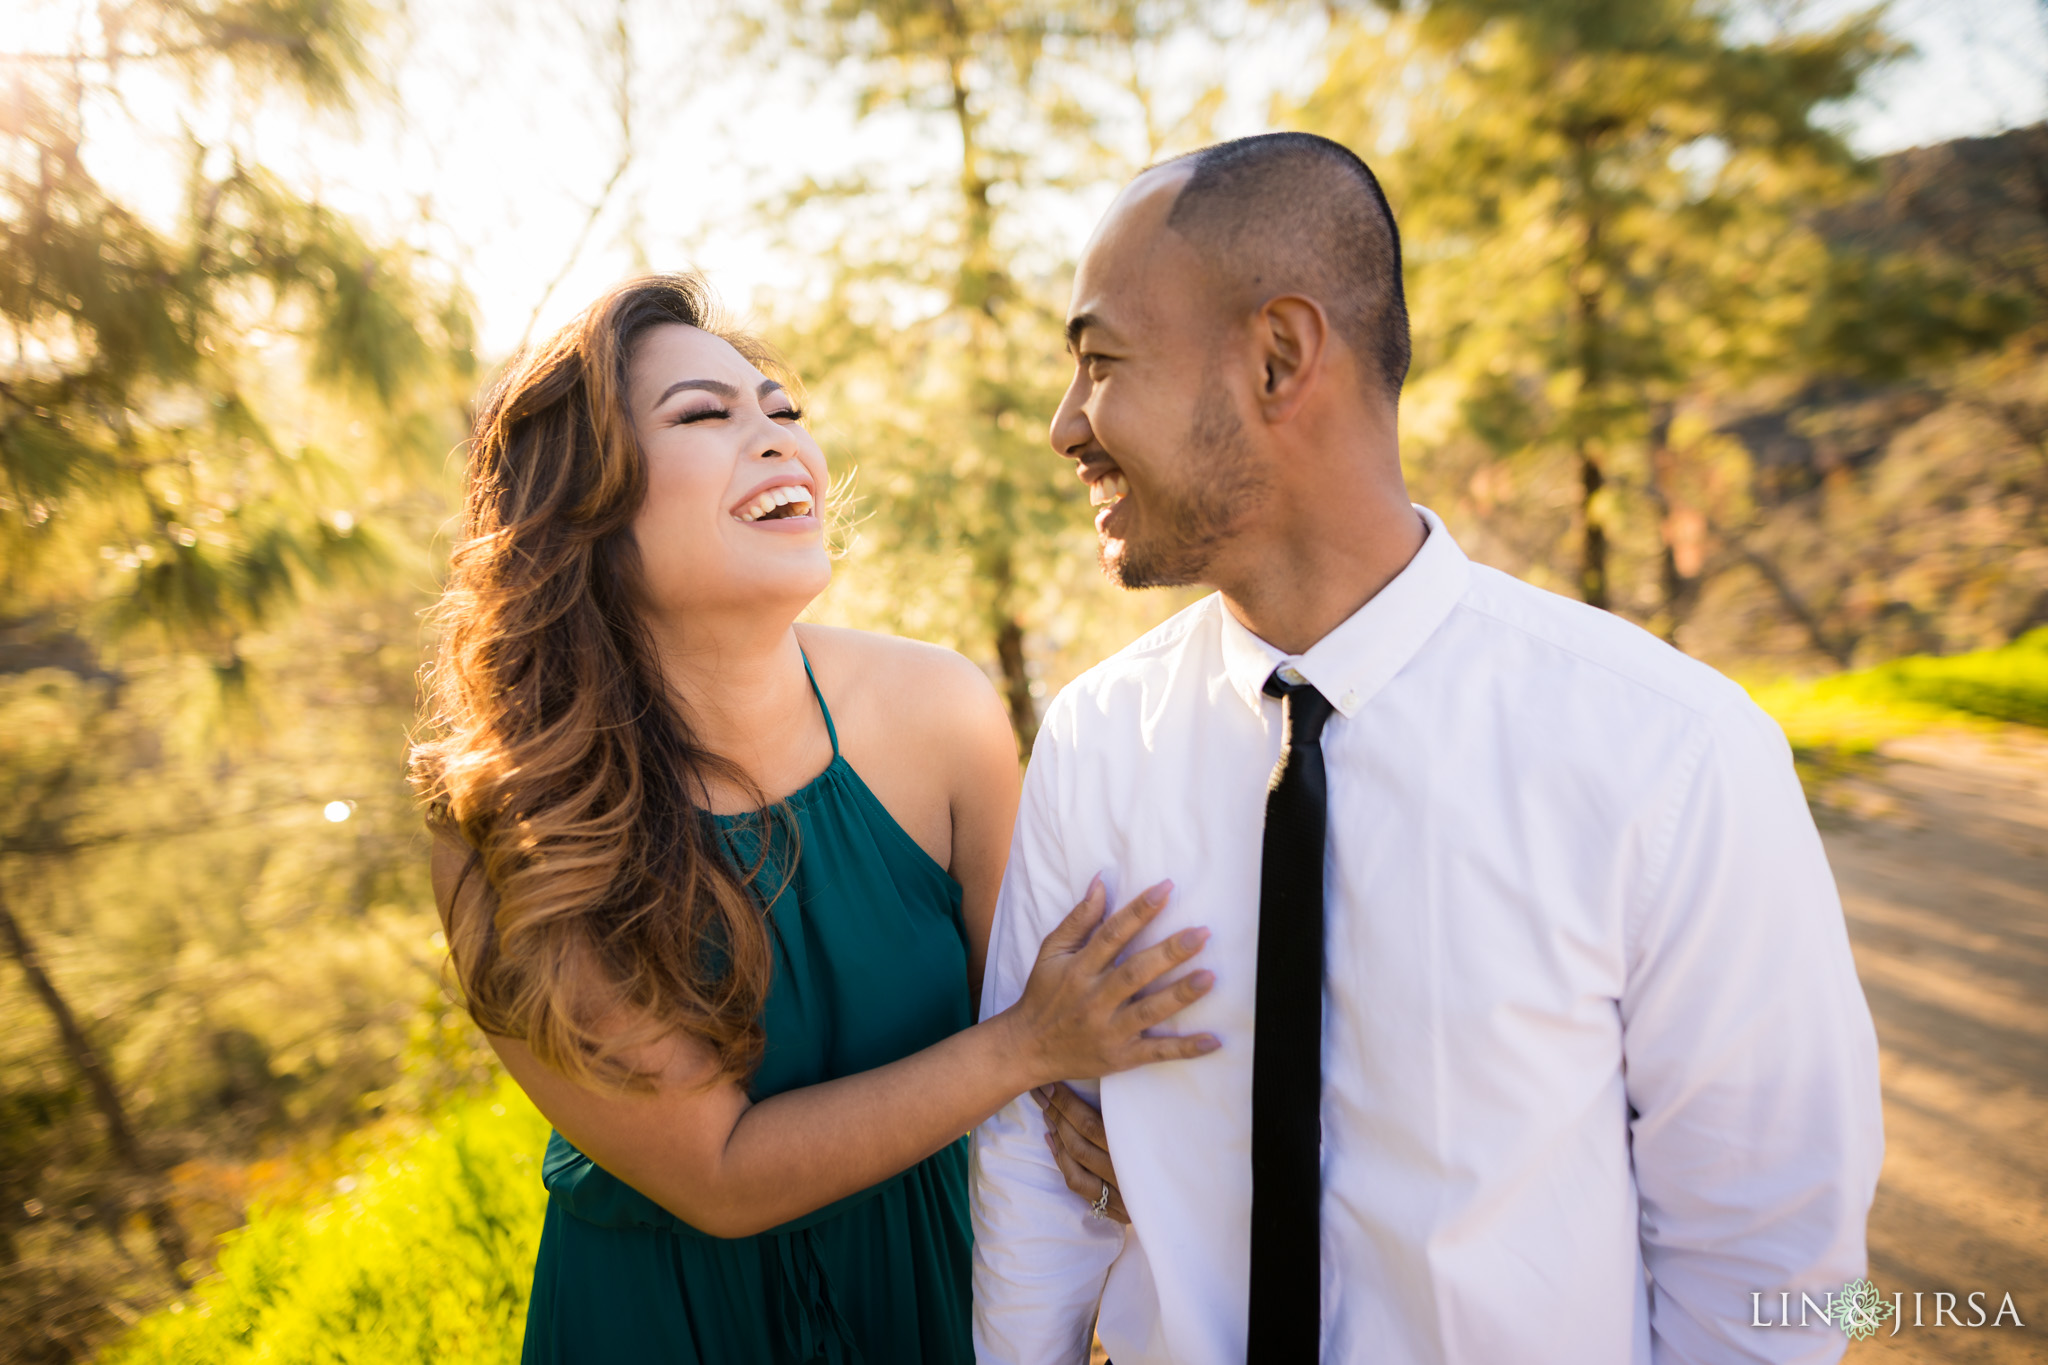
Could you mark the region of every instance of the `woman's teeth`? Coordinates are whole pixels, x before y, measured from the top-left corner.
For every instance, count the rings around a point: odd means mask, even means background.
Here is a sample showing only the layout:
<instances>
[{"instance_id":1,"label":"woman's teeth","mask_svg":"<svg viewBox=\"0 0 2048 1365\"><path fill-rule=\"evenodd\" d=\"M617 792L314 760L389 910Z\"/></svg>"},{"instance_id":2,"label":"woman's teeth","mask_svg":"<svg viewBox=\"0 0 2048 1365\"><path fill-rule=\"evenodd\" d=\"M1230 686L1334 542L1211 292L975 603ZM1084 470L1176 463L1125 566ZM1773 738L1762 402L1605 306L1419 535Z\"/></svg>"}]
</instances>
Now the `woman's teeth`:
<instances>
[{"instance_id":1,"label":"woman's teeth","mask_svg":"<svg viewBox=\"0 0 2048 1365\"><path fill-rule=\"evenodd\" d=\"M1128 486L1124 476L1117 472L1111 472L1105 474L1090 484L1090 504L1098 507L1116 502L1128 494Z\"/></svg>"},{"instance_id":2,"label":"woman's teeth","mask_svg":"<svg viewBox=\"0 0 2048 1365\"><path fill-rule=\"evenodd\" d=\"M813 502L810 490L800 486L788 485L766 490L735 513L736 518L744 522L808 515L812 510Z\"/></svg>"}]
</instances>

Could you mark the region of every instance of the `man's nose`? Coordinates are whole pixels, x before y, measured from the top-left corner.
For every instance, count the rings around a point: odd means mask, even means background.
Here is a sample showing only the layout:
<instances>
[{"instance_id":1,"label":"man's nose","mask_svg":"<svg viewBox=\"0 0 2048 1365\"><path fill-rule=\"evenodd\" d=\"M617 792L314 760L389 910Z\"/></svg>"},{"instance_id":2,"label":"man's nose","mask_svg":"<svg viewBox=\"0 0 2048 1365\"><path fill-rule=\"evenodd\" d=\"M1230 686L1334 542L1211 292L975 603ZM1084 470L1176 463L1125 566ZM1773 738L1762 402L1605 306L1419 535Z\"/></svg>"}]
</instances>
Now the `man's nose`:
<instances>
[{"instance_id":1,"label":"man's nose","mask_svg":"<svg viewBox=\"0 0 2048 1365\"><path fill-rule=\"evenodd\" d=\"M1093 441L1093 434L1084 409L1081 380L1078 374L1065 393L1048 429L1048 442L1058 455L1077 460Z\"/></svg>"}]
</instances>

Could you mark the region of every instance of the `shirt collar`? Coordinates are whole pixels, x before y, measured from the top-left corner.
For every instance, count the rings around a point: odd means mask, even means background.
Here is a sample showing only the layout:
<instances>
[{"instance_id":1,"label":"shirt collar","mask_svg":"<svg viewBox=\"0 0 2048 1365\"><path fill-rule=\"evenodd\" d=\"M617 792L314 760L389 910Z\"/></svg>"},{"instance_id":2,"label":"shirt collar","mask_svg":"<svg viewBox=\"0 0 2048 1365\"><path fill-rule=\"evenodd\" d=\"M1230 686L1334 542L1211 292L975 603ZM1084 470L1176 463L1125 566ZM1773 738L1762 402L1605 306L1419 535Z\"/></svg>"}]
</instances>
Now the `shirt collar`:
<instances>
[{"instance_id":1,"label":"shirt collar","mask_svg":"<svg viewBox=\"0 0 2048 1365\"><path fill-rule=\"evenodd\" d=\"M1225 670L1232 687L1256 713L1264 708L1263 684L1278 666L1291 666L1328 699L1339 714L1349 717L1359 710L1415 655L1463 594L1469 577L1470 563L1435 513L1416 505L1426 527L1425 541L1410 562L1380 591L1303 654L1288 656L1243 626L1219 598L1216 606L1222 616L1222 652Z\"/></svg>"}]
</instances>

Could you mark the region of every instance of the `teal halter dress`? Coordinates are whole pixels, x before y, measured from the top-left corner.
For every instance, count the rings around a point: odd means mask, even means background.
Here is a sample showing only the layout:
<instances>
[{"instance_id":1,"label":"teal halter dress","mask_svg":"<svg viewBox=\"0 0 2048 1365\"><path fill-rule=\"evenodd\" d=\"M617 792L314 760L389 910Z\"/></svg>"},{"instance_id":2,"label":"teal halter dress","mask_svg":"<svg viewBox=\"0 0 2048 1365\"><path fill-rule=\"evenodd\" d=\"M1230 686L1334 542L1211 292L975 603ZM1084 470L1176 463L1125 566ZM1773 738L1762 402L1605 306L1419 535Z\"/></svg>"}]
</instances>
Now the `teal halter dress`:
<instances>
[{"instance_id":1,"label":"teal halter dress","mask_svg":"<svg viewBox=\"0 0 2048 1365\"><path fill-rule=\"evenodd\" d=\"M557 1133L551 1136L542 1168L548 1200L525 1336L523 1365L612 1365L622 1362L722 1365L948 1365L970 1362L970 1235L965 1137L889 1180L753 1237L721 1239L695 1229L600 1168ZM934 1044L972 1023L960 887L895 821L839 752L836 729L811 677L832 741L833 761L817 778L787 799L799 832L794 876L782 886L788 836L782 822L771 823L771 854L753 886L768 908L774 972L762 1015L767 1048L749 1091L755 1099L875 1068ZM757 865L758 821L719 817L729 856L743 869Z\"/></svg>"}]
</instances>

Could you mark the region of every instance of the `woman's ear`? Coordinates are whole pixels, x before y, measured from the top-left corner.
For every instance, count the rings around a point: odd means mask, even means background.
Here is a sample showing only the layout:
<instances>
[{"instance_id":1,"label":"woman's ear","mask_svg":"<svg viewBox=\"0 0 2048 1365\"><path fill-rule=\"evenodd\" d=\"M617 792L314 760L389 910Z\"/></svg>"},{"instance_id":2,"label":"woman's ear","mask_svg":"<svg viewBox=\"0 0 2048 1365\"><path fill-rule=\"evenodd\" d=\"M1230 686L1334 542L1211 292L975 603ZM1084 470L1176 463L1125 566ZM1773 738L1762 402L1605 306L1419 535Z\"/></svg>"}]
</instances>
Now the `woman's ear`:
<instances>
[{"instance_id":1,"label":"woman's ear","mask_svg":"<svg viewBox=\"0 0 2048 1365\"><path fill-rule=\"evenodd\" d=\"M1276 424L1290 420L1320 379L1329 352L1329 321L1320 303L1301 295L1284 295L1266 302L1255 320L1255 338L1263 354L1264 377L1258 397L1266 422Z\"/></svg>"}]
</instances>

